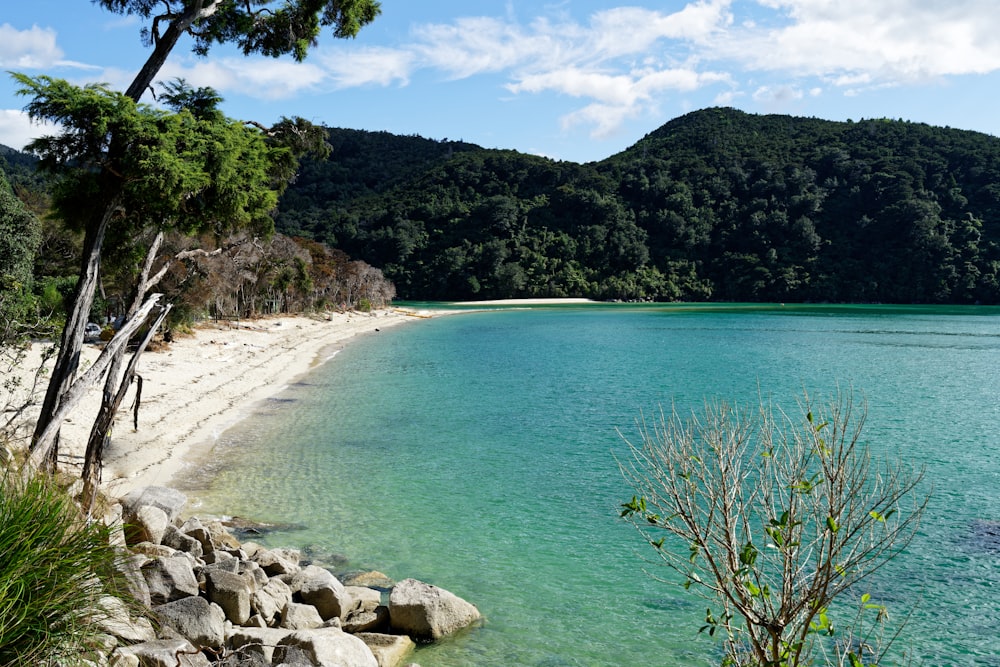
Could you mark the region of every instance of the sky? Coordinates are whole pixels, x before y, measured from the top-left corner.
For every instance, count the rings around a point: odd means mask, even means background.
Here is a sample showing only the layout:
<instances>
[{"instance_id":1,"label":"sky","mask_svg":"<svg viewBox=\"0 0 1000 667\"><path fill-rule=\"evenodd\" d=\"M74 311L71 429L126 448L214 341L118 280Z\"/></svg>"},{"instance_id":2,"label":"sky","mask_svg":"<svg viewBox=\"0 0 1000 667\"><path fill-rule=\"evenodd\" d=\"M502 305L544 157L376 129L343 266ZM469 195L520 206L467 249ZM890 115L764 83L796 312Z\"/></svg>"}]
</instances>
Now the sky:
<instances>
[{"instance_id":1,"label":"sky","mask_svg":"<svg viewBox=\"0 0 1000 667\"><path fill-rule=\"evenodd\" d=\"M179 42L160 74L163 80L181 77L196 86L213 86L225 100L222 108L230 117L270 124L284 116L300 116L322 125L455 140L578 162L598 161L624 150L674 117L711 106L730 106L752 113L777 113L834 120L892 118L1000 135L1000 13L994 0L636 0L630 4L589 0L526 1L516 0L382 0L382 14L353 40L324 35L305 62L244 55L229 47L215 48L206 58L193 55L190 41ZM17 148L53 129L31 124L22 110L28 100L16 94L17 85L5 72L52 76L80 84L101 82L123 91L149 54L140 37L142 20L110 13L87 0L5 1L0 23L0 143Z\"/></svg>"}]
</instances>

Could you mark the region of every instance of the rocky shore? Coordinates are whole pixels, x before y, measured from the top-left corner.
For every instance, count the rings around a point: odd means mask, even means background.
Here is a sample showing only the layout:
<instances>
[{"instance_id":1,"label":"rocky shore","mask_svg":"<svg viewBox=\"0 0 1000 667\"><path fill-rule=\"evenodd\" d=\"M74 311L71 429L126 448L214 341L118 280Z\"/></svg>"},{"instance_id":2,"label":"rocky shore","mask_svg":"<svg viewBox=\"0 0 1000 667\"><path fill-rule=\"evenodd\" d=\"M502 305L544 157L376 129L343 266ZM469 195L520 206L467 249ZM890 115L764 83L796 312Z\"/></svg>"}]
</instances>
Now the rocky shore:
<instances>
[{"instance_id":1,"label":"rocky shore","mask_svg":"<svg viewBox=\"0 0 1000 667\"><path fill-rule=\"evenodd\" d=\"M477 607L445 590L411 578L395 583L377 571L341 579L324 568L304 562L296 549L269 549L253 542L240 542L222 522L183 516L187 498L175 489L153 486L136 489L111 505L106 519L115 529L115 541L125 555L122 568L128 591L120 598L106 598L99 620L107 638L94 654L92 664L113 667L180 667L237 666L394 667L406 665L417 643L434 642L482 621ZM125 597L135 597L139 605L126 604Z\"/></svg>"}]
</instances>

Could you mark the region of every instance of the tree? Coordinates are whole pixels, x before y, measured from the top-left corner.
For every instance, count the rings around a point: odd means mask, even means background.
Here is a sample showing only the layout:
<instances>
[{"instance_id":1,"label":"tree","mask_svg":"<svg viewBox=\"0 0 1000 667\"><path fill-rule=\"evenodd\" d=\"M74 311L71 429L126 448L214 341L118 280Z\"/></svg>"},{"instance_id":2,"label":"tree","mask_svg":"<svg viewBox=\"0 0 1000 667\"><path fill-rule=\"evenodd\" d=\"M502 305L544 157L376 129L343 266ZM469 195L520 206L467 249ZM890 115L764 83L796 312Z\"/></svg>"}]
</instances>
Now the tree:
<instances>
[{"instance_id":1,"label":"tree","mask_svg":"<svg viewBox=\"0 0 1000 667\"><path fill-rule=\"evenodd\" d=\"M301 61L324 27L332 27L335 37L351 37L381 12L378 0L290 0L280 3L264 0L246 3L218 0L99 0L100 5L111 11L152 21L142 35L153 51L123 96L116 98L112 110L126 112L130 102L135 105L149 87L178 41L186 34L194 38L194 52L205 56L214 44L235 43L247 54L260 53L270 56L289 54ZM129 123L118 125L119 117L87 113L101 107L91 95L92 106L83 110L60 103L67 100L48 98L22 76L23 94L37 94L28 109L31 118L70 122L70 132L49 142L55 150L65 150L64 159L79 154L103 157L93 169L79 176L77 196L78 210L65 210L68 223L83 229L84 239L79 278L31 446L36 450L41 435L51 426L78 367L84 332L95 291L102 250L106 235L124 219L140 219L155 226L159 221L155 215L137 216L135 211L125 209L125 192L136 172L121 169L130 149ZM223 194L239 197L239 174L232 175ZM88 87L92 93L99 92L97 87ZM88 132L84 120L91 122ZM177 184L165 183L168 188Z\"/></svg>"},{"instance_id":2,"label":"tree","mask_svg":"<svg viewBox=\"0 0 1000 667\"><path fill-rule=\"evenodd\" d=\"M679 574L685 588L693 588L711 601L702 630L724 632L728 665L772 667L810 664L817 647L816 637L834 635L832 603L851 589L860 595L857 585L903 550L913 537L928 499L915 494L924 472L911 472L898 461L876 459L860 438L867 410L855 408L851 396L840 397L823 413L805 399L801 419L794 419L763 405L757 414L722 403L707 404L703 415L684 420L676 411L661 416L652 429L642 425L640 445L631 445L631 458L620 467L637 494L623 506L622 515L639 528L668 568ZM880 646L856 626L836 648L838 660L856 666L866 664L865 646ZM866 596L861 604L880 611Z\"/></svg>"}]
</instances>

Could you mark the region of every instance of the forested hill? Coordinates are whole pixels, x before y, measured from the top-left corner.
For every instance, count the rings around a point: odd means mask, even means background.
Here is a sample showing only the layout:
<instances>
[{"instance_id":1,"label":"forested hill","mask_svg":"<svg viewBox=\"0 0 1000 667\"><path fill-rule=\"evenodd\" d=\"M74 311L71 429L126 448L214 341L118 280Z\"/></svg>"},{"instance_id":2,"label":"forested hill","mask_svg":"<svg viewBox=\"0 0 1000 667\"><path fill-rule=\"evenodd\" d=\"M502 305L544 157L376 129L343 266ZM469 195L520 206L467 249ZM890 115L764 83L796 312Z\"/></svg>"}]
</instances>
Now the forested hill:
<instances>
[{"instance_id":1,"label":"forested hill","mask_svg":"<svg viewBox=\"0 0 1000 667\"><path fill-rule=\"evenodd\" d=\"M673 120L621 153L601 162L582 165L460 143L337 129L328 131L335 151L327 161L308 163L280 205L279 231L315 237L383 269L404 299L440 299L570 296L616 299L942 303L1000 303L1000 139L982 134L893 120L870 120L842 123L784 116L754 116L730 109L706 109Z\"/></svg>"}]
</instances>

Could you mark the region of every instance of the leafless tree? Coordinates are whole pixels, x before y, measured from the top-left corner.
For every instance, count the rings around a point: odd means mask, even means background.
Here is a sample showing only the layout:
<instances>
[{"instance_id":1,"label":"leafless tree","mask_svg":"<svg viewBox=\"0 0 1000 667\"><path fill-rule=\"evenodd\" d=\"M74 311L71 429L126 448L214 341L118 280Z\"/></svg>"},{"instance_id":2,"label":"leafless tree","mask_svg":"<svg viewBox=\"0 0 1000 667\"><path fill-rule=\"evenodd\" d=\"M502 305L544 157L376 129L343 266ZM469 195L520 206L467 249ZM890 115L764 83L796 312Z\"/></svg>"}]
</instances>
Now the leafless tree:
<instances>
[{"instance_id":1,"label":"leafless tree","mask_svg":"<svg viewBox=\"0 0 1000 667\"><path fill-rule=\"evenodd\" d=\"M680 576L680 583L712 601L702 630L725 632L729 665L766 666L808 665L817 651L817 637L834 633L830 603L860 583L910 544L928 500L916 491L924 472L910 470L899 460L876 458L861 437L867 410L854 404L852 395L842 395L820 410L806 397L801 406L801 416L793 418L765 404L756 411L736 408L722 402L709 403L703 412L684 419L675 410L661 414L652 426L641 424L639 444L630 444L631 457L619 465L636 493L621 514L637 526L657 552L663 564ZM852 666L867 664L857 641L819 645L818 650ZM862 606L881 610L864 597ZM874 650L884 652L891 640Z\"/></svg>"}]
</instances>

